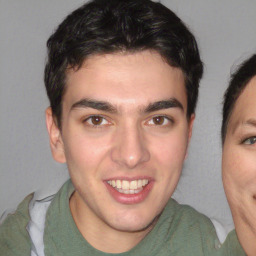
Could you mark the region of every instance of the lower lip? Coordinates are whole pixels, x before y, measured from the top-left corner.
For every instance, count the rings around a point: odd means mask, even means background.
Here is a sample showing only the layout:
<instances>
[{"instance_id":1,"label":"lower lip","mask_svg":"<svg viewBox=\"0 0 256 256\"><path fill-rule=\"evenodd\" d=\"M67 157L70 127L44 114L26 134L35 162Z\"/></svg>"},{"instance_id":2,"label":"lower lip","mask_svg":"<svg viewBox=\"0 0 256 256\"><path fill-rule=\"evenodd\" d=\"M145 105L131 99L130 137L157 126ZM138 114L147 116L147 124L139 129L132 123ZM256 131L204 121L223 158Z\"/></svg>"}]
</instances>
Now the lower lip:
<instances>
[{"instance_id":1,"label":"lower lip","mask_svg":"<svg viewBox=\"0 0 256 256\"><path fill-rule=\"evenodd\" d=\"M112 197L118 202L124 204L136 204L140 203L146 199L152 189L154 181L150 181L143 189L142 191L136 194L124 194L119 192L106 182L105 183L106 186Z\"/></svg>"}]
</instances>

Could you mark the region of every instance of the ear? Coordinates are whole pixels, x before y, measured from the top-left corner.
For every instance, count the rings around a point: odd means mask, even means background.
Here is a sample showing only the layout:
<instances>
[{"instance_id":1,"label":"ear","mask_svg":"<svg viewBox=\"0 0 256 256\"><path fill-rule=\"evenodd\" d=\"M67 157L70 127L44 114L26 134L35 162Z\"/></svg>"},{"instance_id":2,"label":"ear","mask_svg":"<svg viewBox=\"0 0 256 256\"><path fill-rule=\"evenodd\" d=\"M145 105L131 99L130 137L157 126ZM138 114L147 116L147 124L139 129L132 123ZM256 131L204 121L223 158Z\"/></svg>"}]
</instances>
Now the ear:
<instances>
[{"instance_id":1,"label":"ear","mask_svg":"<svg viewBox=\"0 0 256 256\"><path fill-rule=\"evenodd\" d=\"M192 114L189 120L188 121L188 139L186 152L185 159L187 158L188 152L188 148L192 134L194 119L195 121L195 114Z\"/></svg>"},{"instance_id":2,"label":"ear","mask_svg":"<svg viewBox=\"0 0 256 256\"><path fill-rule=\"evenodd\" d=\"M189 143L192 135L193 126L195 118L195 114L193 113L191 116L189 121L188 122L188 139L189 139L188 143Z\"/></svg>"},{"instance_id":3,"label":"ear","mask_svg":"<svg viewBox=\"0 0 256 256\"><path fill-rule=\"evenodd\" d=\"M63 163L67 162L66 161L63 142L61 132L57 124L56 118L53 116L52 109L49 107L48 107L45 112L46 122L50 143L51 150L53 158L58 162Z\"/></svg>"}]
</instances>

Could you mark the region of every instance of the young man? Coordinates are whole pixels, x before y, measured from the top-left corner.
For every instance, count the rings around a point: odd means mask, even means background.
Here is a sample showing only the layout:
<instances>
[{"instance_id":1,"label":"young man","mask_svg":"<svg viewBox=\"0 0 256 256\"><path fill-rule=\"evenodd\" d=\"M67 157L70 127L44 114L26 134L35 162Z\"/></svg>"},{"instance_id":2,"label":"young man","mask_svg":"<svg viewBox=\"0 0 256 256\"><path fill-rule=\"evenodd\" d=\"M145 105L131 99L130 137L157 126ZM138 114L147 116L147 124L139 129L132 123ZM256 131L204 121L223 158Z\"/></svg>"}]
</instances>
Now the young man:
<instances>
[{"instance_id":1,"label":"young man","mask_svg":"<svg viewBox=\"0 0 256 256\"><path fill-rule=\"evenodd\" d=\"M236 249L236 240L229 240L221 247L214 228L209 219L187 206L180 205L171 198L179 179L192 131L199 84L203 69L195 39L180 19L163 5L146 0L95 0L83 6L69 15L61 24L48 41L48 60L45 70L45 84L51 106L46 110L46 120L52 153L55 160L67 164L71 179L67 181L56 195L39 202L31 195L22 202L14 215L8 216L0 229L0 245L3 255L103 255L107 253L133 255L229 255L229 248Z\"/></svg>"}]
</instances>

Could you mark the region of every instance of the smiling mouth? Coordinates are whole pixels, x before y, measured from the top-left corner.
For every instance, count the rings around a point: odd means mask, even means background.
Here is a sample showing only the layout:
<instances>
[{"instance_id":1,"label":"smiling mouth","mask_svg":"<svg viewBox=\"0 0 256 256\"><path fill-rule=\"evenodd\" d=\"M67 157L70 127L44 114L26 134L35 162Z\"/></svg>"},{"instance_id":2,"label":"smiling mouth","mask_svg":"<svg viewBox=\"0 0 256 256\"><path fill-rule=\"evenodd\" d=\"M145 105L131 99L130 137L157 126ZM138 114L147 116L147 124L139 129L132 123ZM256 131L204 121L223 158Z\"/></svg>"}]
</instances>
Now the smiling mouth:
<instances>
[{"instance_id":1,"label":"smiling mouth","mask_svg":"<svg viewBox=\"0 0 256 256\"><path fill-rule=\"evenodd\" d=\"M108 184L120 193L123 194L136 194L140 193L143 189L149 182L149 180L147 179L137 179L139 180L134 180L130 181L126 180L111 180L107 181Z\"/></svg>"}]
</instances>

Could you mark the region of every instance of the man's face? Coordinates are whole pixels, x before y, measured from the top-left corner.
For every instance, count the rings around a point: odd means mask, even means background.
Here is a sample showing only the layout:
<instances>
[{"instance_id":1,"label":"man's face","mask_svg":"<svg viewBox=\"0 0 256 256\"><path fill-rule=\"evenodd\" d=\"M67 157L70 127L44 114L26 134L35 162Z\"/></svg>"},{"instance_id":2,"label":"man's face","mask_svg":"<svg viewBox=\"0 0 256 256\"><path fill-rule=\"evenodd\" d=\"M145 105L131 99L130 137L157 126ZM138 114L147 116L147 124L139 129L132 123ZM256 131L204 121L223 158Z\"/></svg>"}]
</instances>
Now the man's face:
<instances>
[{"instance_id":1,"label":"man's face","mask_svg":"<svg viewBox=\"0 0 256 256\"><path fill-rule=\"evenodd\" d=\"M256 245L255 241L256 235L256 103L255 99L256 91L256 77L254 77L248 84L237 100L230 118L227 128L227 132L223 148L222 168L223 174L223 180L226 194L229 202L239 238L244 248L249 248L253 245L255 252L247 255L255 255L256 251Z\"/></svg>"},{"instance_id":2,"label":"man's face","mask_svg":"<svg viewBox=\"0 0 256 256\"><path fill-rule=\"evenodd\" d=\"M58 161L67 163L70 175L76 190L70 200L71 210L75 219L79 222L103 229L107 227L113 230L126 231L138 231L149 228L156 216L160 214L174 190L178 182L187 150L188 143L191 133L194 116L188 121L186 116L187 103L183 72L179 69L171 67L156 52L145 51L131 54L121 53L93 56L86 60L83 66L77 71L69 71L67 78L67 89L63 98L62 128L61 133L54 124L49 109L47 118L49 132L52 142L52 150L54 158Z\"/></svg>"}]
</instances>

